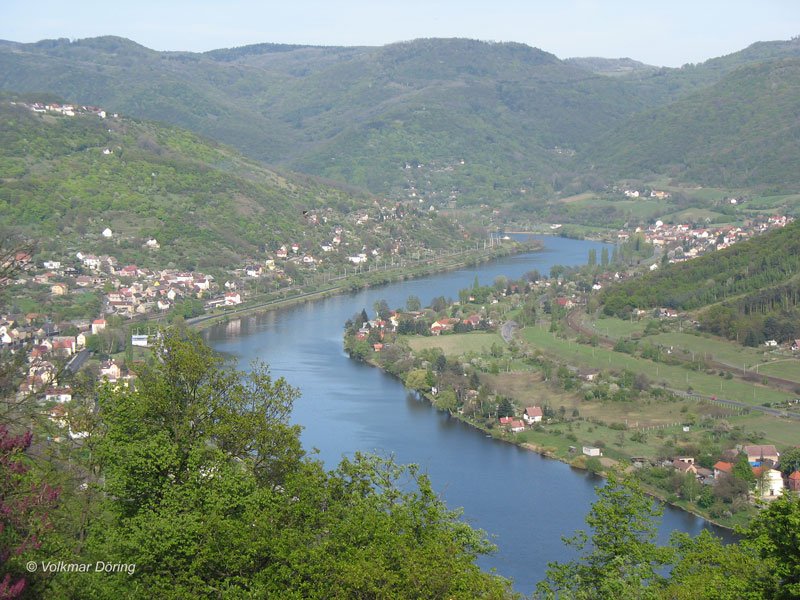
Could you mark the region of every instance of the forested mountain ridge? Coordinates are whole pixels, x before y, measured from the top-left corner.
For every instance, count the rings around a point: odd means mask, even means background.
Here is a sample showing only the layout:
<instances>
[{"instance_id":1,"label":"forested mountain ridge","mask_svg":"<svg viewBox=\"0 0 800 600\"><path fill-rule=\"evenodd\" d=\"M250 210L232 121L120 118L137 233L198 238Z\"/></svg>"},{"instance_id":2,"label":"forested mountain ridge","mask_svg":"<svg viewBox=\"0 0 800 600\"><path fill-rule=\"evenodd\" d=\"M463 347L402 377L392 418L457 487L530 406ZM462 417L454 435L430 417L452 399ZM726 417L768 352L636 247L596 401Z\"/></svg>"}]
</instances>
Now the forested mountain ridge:
<instances>
[{"instance_id":1,"label":"forested mountain ridge","mask_svg":"<svg viewBox=\"0 0 800 600\"><path fill-rule=\"evenodd\" d=\"M509 194L532 183L546 186L551 174L569 163L569 153L557 154L554 149L583 147L592 139L646 106L628 85L565 63L551 54L520 44L498 44L466 40L419 40L375 48L325 48L264 45L199 54L151 51L125 39L109 37L75 41L51 40L34 44L14 44L0 48L0 88L21 92L51 92L78 102L101 105L126 114L173 123L235 146L252 157L384 192L401 192L408 181L405 164L434 165L428 174L434 189L467 191L475 198L500 193ZM455 175L447 169L463 159L466 167Z\"/></svg>"},{"instance_id":2,"label":"forested mountain ridge","mask_svg":"<svg viewBox=\"0 0 800 600\"><path fill-rule=\"evenodd\" d=\"M581 187L590 176L597 190L621 177L645 178L655 174L704 185L797 188L799 153L794 137L800 40L761 42L733 54L677 69L652 68L629 59L561 59L543 50L517 43L491 43L465 39L423 39L377 47L324 47L267 43L202 53L153 51L124 38L105 37L80 40L47 40L33 44L0 43L0 89L53 94L77 102L104 106L113 111L181 126L233 146L255 159L358 186L394 198L422 197L432 202L493 203L508 200L536 205L571 185Z\"/></svg>"},{"instance_id":3,"label":"forested mountain ridge","mask_svg":"<svg viewBox=\"0 0 800 600\"><path fill-rule=\"evenodd\" d=\"M568 64L572 64L600 75L617 76L626 76L648 74L661 69L659 67L651 65L629 58L622 58L614 59L599 57L573 57L565 60Z\"/></svg>"},{"instance_id":4,"label":"forested mountain ridge","mask_svg":"<svg viewBox=\"0 0 800 600\"><path fill-rule=\"evenodd\" d=\"M701 89L709 87L739 68L775 59L800 57L800 37L795 37L789 40L779 40L754 43L741 50L722 56L709 59L699 63L688 63L678 68L660 67L644 64L629 58L612 59L593 57L580 57L570 58L566 61L598 74L617 76L636 86L653 107L666 105Z\"/></svg>"},{"instance_id":5,"label":"forested mountain ridge","mask_svg":"<svg viewBox=\"0 0 800 600\"><path fill-rule=\"evenodd\" d=\"M612 287L601 295L604 313L611 315L627 315L634 309L665 307L688 311L711 307L699 313L699 319L703 329L751 345L757 345L768 338L781 342L800 337L800 222L794 222L781 229L751 239L684 263L678 263Z\"/></svg>"},{"instance_id":6,"label":"forested mountain ridge","mask_svg":"<svg viewBox=\"0 0 800 600\"><path fill-rule=\"evenodd\" d=\"M640 177L644 174L666 173L679 181L730 187L755 187L797 190L800 185L800 154L797 143L800 129L800 58L781 58L739 68L712 86L665 107L637 115L593 146L588 156L600 170L619 177Z\"/></svg>"}]
</instances>

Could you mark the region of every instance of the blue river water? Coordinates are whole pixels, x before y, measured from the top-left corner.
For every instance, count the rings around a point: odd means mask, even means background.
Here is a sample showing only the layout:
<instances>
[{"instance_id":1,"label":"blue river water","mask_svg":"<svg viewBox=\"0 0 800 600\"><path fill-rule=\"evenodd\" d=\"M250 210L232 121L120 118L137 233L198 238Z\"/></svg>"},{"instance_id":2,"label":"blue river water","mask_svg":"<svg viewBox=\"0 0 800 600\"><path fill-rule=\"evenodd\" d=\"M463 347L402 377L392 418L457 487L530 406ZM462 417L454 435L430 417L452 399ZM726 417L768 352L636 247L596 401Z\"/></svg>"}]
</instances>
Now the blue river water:
<instances>
[{"instance_id":1,"label":"blue river water","mask_svg":"<svg viewBox=\"0 0 800 600\"><path fill-rule=\"evenodd\" d=\"M401 382L379 370L349 359L342 349L343 322L365 307L370 314L376 300L385 299L391 307L403 306L409 295L417 295L425 306L436 296L457 298L459 290L472 285L476 274L481 284L491 284L498 275L516 279L535 269L546 275L555 263L567 266L585 264L592 247L599 257L603 243L544 236L544 251L517 255L478 266L388 285L230 321L206 330L207 339L215 349L238 357L240 369L257 359L268 363L274 376L282 376L303 394L295 403L292 419L303 426L302 441L306 449L315 448L328 468L334 468L341 458L362 450L393 457L400 463L416 463L431 478L433 486L451 508L463 507L463 518L473 526L485 530L499 549L495 554L479 559L479 564L514 580L515 589L528 595L544 576L548 560L568 560L574 556L560 538L584 527L584 518L602 480L559 462L493 439L408 394ZM688 513L666 507L658 538L665 543L673 530L696 534L706 527L727 538L727 533Z\"/></svg>"}]
</instances>

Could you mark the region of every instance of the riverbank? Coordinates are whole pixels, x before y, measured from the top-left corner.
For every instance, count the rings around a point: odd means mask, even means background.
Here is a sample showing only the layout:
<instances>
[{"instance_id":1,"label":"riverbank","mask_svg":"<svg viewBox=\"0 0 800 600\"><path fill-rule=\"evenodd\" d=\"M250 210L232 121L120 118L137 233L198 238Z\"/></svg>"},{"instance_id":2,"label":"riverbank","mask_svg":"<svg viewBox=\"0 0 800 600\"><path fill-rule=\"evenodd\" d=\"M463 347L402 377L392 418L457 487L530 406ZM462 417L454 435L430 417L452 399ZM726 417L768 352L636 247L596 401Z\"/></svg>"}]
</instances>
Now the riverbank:
<instances>
[{"instance_id":1,"label":"riverbank","mask_svg":"<svg viewBox=\"0 0 800 600\"><path fill-rule=\"evenodd\" d=\"M618 231L602 228L583 226L571 226L571 224L565 232L560 229L554 230L547 228L529 231L525 230L504 230L504 234L512 236L540 236L557 237L569 239L595 241L614 244L618 241L616 235Z\"/></svg>"},{"instance_id":2,"label":"riverbank","mask_svg":"<svg viewBox=\"0 0 800 600\"><path fill-rule=\"evenodd\" d=\"M517 440L514 435L502 430L489 429L474 421L457 413L450 413L450 416L490 436L494 439L515 445L549 459L558 461L568 465L572 468L603 477L607 477L607 470L618 467L621 463L614 459L601 457L600 461L605 468L599 471L595 471L587 466L587 457L581 454L570 460L560 456L550 447L530 442ZM649 495L665 504L693 515L726 530L734 531L736 525L723 522L713 518L706 513L684 502L671 501L663 491L645 482L641 482L643 490ZM622 470L628 473L633 472L635 467L627 466ZM433 404L432 399L425 395L426 400Z\"/></svg>"},{"instance_id":3,"label":"riverbank","mask_svg":"<svg viewBox=\"0 0 800 600\"><path fill-rule=\"evenodd\" d=\"M200 330L234 318L257 314L323 299L339 294L432 275L438 273L474 266L519 253L540 251L544 245L540 243L528 242L524 244L519 243L503 244L486 249L446 255L424 259L409 265L400 265L388 268L356 273L349 276L337 278L334 284L319 290L308 291L271 299L256 299L246 304L217 313L187 319L186 324Z\"/></svg>"},{"instance_id":4,"label":"riverbank","mask_svg":"<svg viewBox=\"0 0 800 600\"><path fill-rule=\"evenodd\" d=\"M473 419L460 412L441 408L437 404L437 397L432 393L406 388L415 392L419 398L427 402L434 408L480 432L494 440L507 443L537 454L545 458L558 461L575 469L606 478L608 470L618 468L627 473L634 473L637 469L632 465L625 466L619 460L608 457L602 457L594 465L589 461L590 457L580 454L567 457L560 455L555 447L533 442L529 439L522 439L519 435L497 427L487 426L487 422ZM669 506L700 518L717 527L733 532L738 526L747 524L744 520L734 518L724 521L717 519L693 504L683 500L673 500L662 490L639 478L644 491L652 497ZM389 371L372 356L356 357L351 356L351 360L356 360L378 369L403 383L402 376Z\"/></svg>"}]
</instances>

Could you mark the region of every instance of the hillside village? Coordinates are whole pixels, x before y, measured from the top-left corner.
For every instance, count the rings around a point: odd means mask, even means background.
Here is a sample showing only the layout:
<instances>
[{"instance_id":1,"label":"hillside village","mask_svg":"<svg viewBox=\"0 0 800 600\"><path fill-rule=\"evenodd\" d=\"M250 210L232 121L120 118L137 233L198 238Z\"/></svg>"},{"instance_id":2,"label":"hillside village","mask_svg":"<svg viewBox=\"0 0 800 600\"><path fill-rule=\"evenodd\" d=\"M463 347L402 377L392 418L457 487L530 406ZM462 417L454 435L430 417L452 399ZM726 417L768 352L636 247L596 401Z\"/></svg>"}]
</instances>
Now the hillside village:
<instances>
[{"instance_id":1,"label":"hillside village","mask_svg":"<svg viewBox=\"0 0 800 600\"><path fill-rule=\"evenodd\" d=\"M725 225L713 227L693 227L687 224L668 225L658 220L647 228L637 227L632 232L622 231L617 233L617 241L624 243L636 234L642 234L644 240L667 254L670 263L683 262L711 251L720 250L731 246L736 243L776 228L781 228L794 221L793 217L778 215L769 216L753 219L740 226L734 225Z\"/></svg>"}]
</instances>

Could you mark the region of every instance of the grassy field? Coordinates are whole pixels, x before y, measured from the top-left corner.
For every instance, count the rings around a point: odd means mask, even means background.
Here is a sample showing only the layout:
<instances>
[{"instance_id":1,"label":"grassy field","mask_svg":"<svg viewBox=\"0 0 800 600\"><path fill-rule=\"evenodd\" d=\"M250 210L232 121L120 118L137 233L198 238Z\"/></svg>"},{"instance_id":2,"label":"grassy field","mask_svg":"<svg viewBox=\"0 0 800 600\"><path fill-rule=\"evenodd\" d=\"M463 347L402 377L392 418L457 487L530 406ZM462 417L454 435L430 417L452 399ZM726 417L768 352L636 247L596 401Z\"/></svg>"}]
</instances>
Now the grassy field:
<instances>
[{"instance_id":1,"label":"grassy field","mask_svg":"<svg viewBox=\"0 0 800 600\"><path fill-rule=\"evenodd\" d=\"M681 191L691 198L703 201L713 201L711 202L719 201L733 193L729 190L727 190L716 188L682 188Z\"/></svg>"},{"instance_id":2,"label":"grassy field","mask_svg":"<svg viewBox=\"0 0 800 600\"><path fill-rule=\"evenodd\" d=\"M800 444L800 423L791 420L775 418L764 414L751 413L750 415L744 415L731 418L727 420L733 425L741 425L752 431L761 432L764 434L764 438L776 444L779 449Z\"/></svg>"},{"instance_id":3,"label":"grassy field","mask_svg":"<svg viewBox=\"0 0 800 600\"><path fill-rule=\"evenodd\" d=\"M734 368L741 370L745 364L748 369L757 364L762 363L769 359L769 355L761 349L747 347L717 338L709 337L688 333L670 332L647 337L646 340L656 345L675 347L677 349L691 353L695 353L698 357L704 357L730 365Z\"/></svg>"},{"instance_id":4,"label":"grassy field","mask_svg":"<svg viewBox=\"0 0 800 600\"><path fill-rule=\"evenodd\" d=\"M534 405L539 406L548 405L557 411L563 406L567 415L571 415L576 408L580 416L587 419L597 419L609 424L614 423L624 424L631 429L643 429L687 422L705 416L720 418L727 418L739 415L739 411L712 403L690 398L686 399L652 400L632 402L612 402L586 401L580 398L576 393L556 390L544 382L539 372L513 372L494 375L486 374L481 375L481 381L498 394L512 398L518 406L520 414L525 406Z\"/></svg>"},{"instance_id":5,"label":"grassy field","mask_svg":"<svg viewBox=\"0 0 800 600\"><path fill-rule=\"evenodd\" d=\"M662 440L652 435L647 436L644 443L630 440L631 431L622 431L600 424L584 421L576 421L569 423L563 423L548 425L541 430L530 429L516 434L515 441L545 447L557 457L567 460L581 454L582 446L602 446L604 456L628 464L630 456L655 456L657 446L662 445ZM678 433L679 427L673 430L665 430L665 434ZM577 452L570 453L570 446L576 447Z\"/></svg>"},{"instance_id":6,"label":"grassy field","mask_svg":"<svg viewBox=\"0 0 800 600\"><path fill-rule=\"evenodd\" d=\"M633 218L642 219L652 219L664 213L665 209L669 209L669 206L662 201L646 199L626 200L614 199L614 200L592 197L584 200L573 200L571 203L573 207L594 208L606 208L628 214Z\"/></svg>"},{"instance_id":7,"label":"grassy field","mask_svg":"<svg viewBox=\"0 0 800 600\"><path fill-rule=\"evenodd\" d=\"M701 222L708 218L708 223L728 223L736 220L737 216L728 215L710 210L701 208L691 208L685 210L669 214L665 214L662 219L665 221L673 221L677 223L690 222Z\"/></svg>"},{"instance_id":8,"label":"grassy field","mask_svg":"<svg viewBox=\"0 0 800 600\"><path fill-rule=\"evenodd\" d=\"M759 366L759 372L764 374L782 378L800 383L800 357L796 358L781 359Z\"/></svg>"},{"instance_id":9,"label":"grassy field","mask_svg":"<svg viewBox=\"0 0 800 600\"><path fill-rule=\"evenodd\" d=\"M405 338L413 352L431 348L440 348L446 356L458 356L470 352L488 354L493 343L504 347L505 343L499 334L483 332L472 332L460 334L445 334L437 336L424 337L420 336L410 336Z\"/></svg>"},{"instance_id":10,"label":"grassy field","mask_svg":"<svg viewBox=\"0 0 800 600\"><path fill-rule=\"evenodd\" d=\"M743 346L737 343L712 336L692 333L670 332L641 337L642 342L667 347L672 347L689 355L693 353L700 358L705 358L723 363L738 371L743 369L752 370L757 364L760 373L779 377L800 383L800 357L790 358L765 351L764 348L755 348ZM614 318L593 319L586 315L582 315L583 325L593 329L603 336L613 339L636 337L641 336L648 320L633 321Z\"/></svg>"},{"instance_id":11,"label":"grassy field","mask_svg":"<svg viewBox=\"0 0 800 600\"><path fill-rule=\"evenodd\" d=\"M598 199L596 195L591 192L586 192L578 194L572 196L561 198L559 202L566 203L570 203L584 201L592 199Z\"/></svg>"},{"instance_id":12,"label":"grassy field","mask_svg":"<svg viewBox=\"0 0 800 600\"><path fill-rule=\"evenodd\" d=\"M748 200L744 205L745 208L757 210L760 209L772 209L787 206L797 206L800 202L800 194L794 194L792 195L766 196L756 197Z\"/></svg>"},{"instance_id":13,"label":"grassy field","mask_svg":"<svg viewBox=\"0 0 800 600\"><path fill-rule=\"evenodd\" d=\"M523 338L535 347L553 355L565 363L600 369L626 369L646 375L656 385L663 385L671 389L686 390L691 387L694 392L707 396L716 396L753 405L788 401L793 395L761 386L734 380L726 380L716 375L710 375L703 372L689 370L682 367L662 364L634 357L602 348L579 344L573 341L557 338L542 327L529 327L522 330Z\"/></svg>"},{"instance_id":14,"label":"grassy field","mask_svg":"<svg viewBox=\"0 0 800 600\"><path fill-rule=\"evenodd\" d=\"M583 324L584 325L595 330L599 335L615 339L624 338L628 338L634 335L641 335L649 319L633 320L620 319L615 317L610 317L598 319L592 319L588 315L582 314Z\"/></svg>"},{"instance_id":15,"label":"grassy field","mask_svg":"<svg viewBox=\"0 0 800 600\"><path fill-rule=\"evenodd\" d=\"M738 411L707 402L689 399L634 402L580 402L578 406L581 416L589 419L593 418L600 419L607 423L619 423L627 425L630 429L646 429L654 427L661 427L677 423L684 424L705 416L720 418L730 418L740 416Z\"/></svg>"},{"instance_id":16,"label":"grassy field","mask_svg":"<svg viewBox=\"0 0 800 600\"><path fill-rule=\"evenodd\" d=\"M521 409L528 405L541 403L541 396L542 390L537 388L541 385L542 379L541 374L537 372L513 372L494 375L487 373L481 374L481 382L487 385L501 395L508 396L515 400Z\"/></svg>"}]
</instances>

